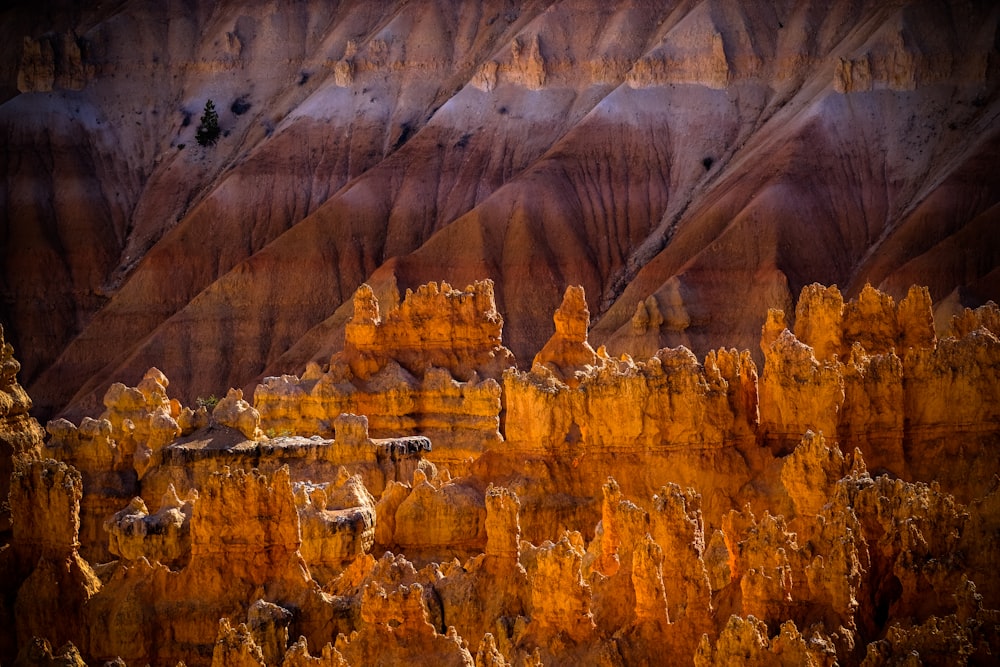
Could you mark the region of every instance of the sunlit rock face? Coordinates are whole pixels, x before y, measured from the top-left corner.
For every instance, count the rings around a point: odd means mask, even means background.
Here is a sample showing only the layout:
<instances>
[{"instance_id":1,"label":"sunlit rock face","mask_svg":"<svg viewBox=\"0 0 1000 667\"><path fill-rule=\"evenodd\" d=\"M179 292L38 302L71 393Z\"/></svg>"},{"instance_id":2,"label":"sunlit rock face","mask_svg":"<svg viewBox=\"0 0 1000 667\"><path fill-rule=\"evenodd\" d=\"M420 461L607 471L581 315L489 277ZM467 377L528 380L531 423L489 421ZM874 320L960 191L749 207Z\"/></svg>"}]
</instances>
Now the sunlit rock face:
<instances>
[{"instance_id":1,"label":"sunlit rock face","mask_svg":"<svg viewBox=\"0 0 1000 667\"><path fill-rule=\"evenodd\" d=\"M20 370L20 364L14 356L13 346L5 340L3 327L0 325L0 498L6 498L10 489L9 484L14 467L18 461L37 459L40 455L44 439L44 433L37 421L28 414L32 404L31 399L18 382L17 377ZM4 544L8 541L11 527L10 522L10 507L3 503L0 507L0 535Z\"/></svg>"},{"instance_id":2,"label":"sunlit rock face","mask_svg":"<svg viewBox=\"0 0 1000 667\"><path fill-rule=\"evenodd\" d=\"M998 12L988 3L858 2L399 2L124 3L15 3L0 19L0 657L0 664L365 666L372 665L993 665L1000 650L1000 227ZM209 146L196 141L207 100L218 110L221 135Z\"/></svg>"},{"instance_id":3,"label":"sunlit rock face","mask_svg":"<svg viewBox=\"0 0 1000 667\"><path fill-rule=\"evenodd\" d=\"M733 664L882 665L916 657L925 663L989 664L1000 647L1000 581L998 577L1000 466L994 453L1000 430L995 408L1000 388L996 305L961 312L939 338L926 290L912 288L901 303L871 287L846 300L837 288L811 284L801 293L791 330L782 311L772 310L760 334L765 363L759 374L749 351L718 349L700 360L684 347L660 349L645 361L591 347L585 289L571 286L553 315L556 330L527 372L509 366L494 383L504 409L478 449L452 467L447 448L468 440L450 439L440 414L392 437L375 437L370 428L399 418L399 405L388 400L353 403L362 414L319 412L304 390L276 397L269 379L248 403L236 388L211 409L185 407L167 394L171 382L154 367L135 388L118 383L108 390L100 418L48 423L49 442L30 455L14 457L10 484L11 540L0 552L4 573L0 615L16 630L0 644L4 659L171 665L388 665ZM493 295L486 284L465 291L428 285L404 299L428 334L379 338L384 318L369 290L360 289L345 351L303 378L341 373L343 395L372 390L381 366L435 369L427 360L436 358L455 384L461 363L509 358L501 334L434 337L462 311L466 333L495 326ZM299 387L310 380L287 377L280 382Z\"/></svg>"},{"instance_id":4,"label":"sunlit rock face","mask_svg":"<svg viewBox=\"0 0 1000 667\"><path fill-rule=\"evenodd\" d=\"M805 284L837 284L853 299L868 281L900 302L911 284L927 284L940 327L964 308L999 299L995 114L1000 68L994 54L997 17L986 4L788 2L749 7L736 0L691 4L620 2L450 2L307 2L191 7L130 2L47 9L23 2L4 14L0 54L0 203L0 312L40 418L94 416L112 383L134 384L150 366L162 369L185 404L238 387L248 400L261 378L296 373L341 351L357 287L370 284L385 317L403 293L433 282L461 286L491 278L505 323L505 344L526 366L542 348L566 285L583 285L593 322L592 345L645 360L663 348L684 345L700 359L720 345L751 350L758 367L757 333L771 306L788 310ZM222 133L211 147L195 139L206 101L213 99ZM421 330L387 327L405 339Z\"/></svg>"},{"instance_id":5,"label":"sunlit rock face","mask_svg":"<svg viewBox=\"0 0 1000 667\"><path fill-rule=\"evenodd\" d=\"M352 316L345 329L343 351L333 356L325 370L313 363L301 376L268 377L254 392L254 404L261 413L262 426L267 432L302 435L333 434L333 421L342 413L365 414L372 436L386 437L403 433L422 433L437 443L426 457L457 472L467 470L469 461L489 445L500 442L500 376L514 361L512 354L501 342L503 319L497 311L492 281L478 281L461 291L445 283L426 285L406 294L401 303L380 304L369 285L362 285L354 295Z\"/></svg>"}]
</instances>

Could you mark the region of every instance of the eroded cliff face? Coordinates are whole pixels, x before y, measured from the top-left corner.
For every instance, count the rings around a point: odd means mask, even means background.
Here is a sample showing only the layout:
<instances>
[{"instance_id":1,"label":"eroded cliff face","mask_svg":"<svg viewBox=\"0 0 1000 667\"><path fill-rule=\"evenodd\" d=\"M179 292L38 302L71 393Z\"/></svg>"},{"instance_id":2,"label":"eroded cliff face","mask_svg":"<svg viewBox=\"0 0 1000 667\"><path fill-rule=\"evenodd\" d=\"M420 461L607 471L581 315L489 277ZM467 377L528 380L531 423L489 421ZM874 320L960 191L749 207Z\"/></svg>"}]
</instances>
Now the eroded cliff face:
<instances>
[{"instance_id":1,"label":"eroded cliff face","mask_svg":"<svg viewBox=\"0 0 1000 667\"><path fill-rule=\"evenodd\" d=\"M0 498L6 498L10 488L9 483L14 467L19 461L37 459L40 455L44 438L44 434L39 424L29 413L32 404L31 399L16 379L21 365L14 357L14 347L4 339L4 329L0 326ZM5 543L9 535L10 527L10 509L5 505L0 505L0 535Z\"/></svg>"},{"instance_id":2,"label":"eroded cliff face","mask_svg":"<svg viewBox=\"0 0 1000 667\"><path fill-rule=\"evenodd\" d=\"M1000 72L994 46L999 14L987 3L782 2L750 6L736 0L681 3L463 2L265 2L247 5L127 2L111 4L58 3L42 12L28 2L3 10L0 28L1 317L25 367L21 376L43 418L94 416L113 382L137 383L150 366L166 372L184 404L238 387L249 397L262 377L295 373L340 351L358 285L371 284L388 316L390 295L432 282L465 285L490 277L506 322L506 346L527 364L550 334L550 316L567 284L584 286L594 321L593 346L647 360L663 347L688 346L700 359L721 343L753 352L769 306L788 308L802 285L838 283L852 297L869 281L901 301L911 283L928 284L943 324L960 309L1000 298L997 275L997 95ZM222 134L213 148L196 145L198 120L208 98L219 111Z\"/></svg>"},{"instance_id":3,"label":"eroded cliff face","mask_svg":"<svg viewBox=\"0 0 1000 667\"><path fill-rule=\"evenodd\" d=\"M585 291L571 286L554 315L555 332L527 372L508 367L497 383L498 360L511 360L488 282L461 291L434 284L417 290L383 315L371 289L359 289L343 351L301 377L267 379L249 401L235 388L210 411L186 407L168 394L169 380L154 367L135 388L119 384L108 389L99 419L50 421L48 442L15 461L10 482L11 542L0 550L4 573L0 615L14 631L0 643L1 659L36 665L52 660L164 665L456 665L687 664L890 665L917 658L924 664L990 664L1000 650L1000 589L996 559L1000 514L1000 471L994 451L1000 439L998 309L994 304L961 313L941 339L935 333L928 291L914 287L900 303L868 286L853 300L834 287L810 285L800 294L792 330L775 309L760 333L765 362L760 374L748 351L716 350L700 361L684 347L661 349L647 359L617 358L591 346ZM479 431L415 409L441 388L428 379L438 373L459 387L493 382L498 396L489 409L451 397L451 415L469 410L489 428ZM408 395L376 381L387 367L412 378ZM333 414L346 399L363 414ZM34 431L19 421L18 438Z\"/></svg>"},{"instance_id":4,"label":"eroded cliff face","mask_svg":"<svg viewBox=\"0 0 1000 667\"><path fill-rule=\"evenodd\" d=\"M493 283L485 279L458 291L446 283L426 285L406 294L401 303L386 303L385 314L371 287L363 284L354 295L354 313L345 328L343 350L332 357L326 370L312 363L302 376L267 377L254 393L254 403L261 412L262 426L268 432L308 435L332 433L333 420L342 413L367 414L369 431L378 437L417 432L430 437L438 446L426 455L432 462L447 464L454 472L465 472L469 461L490 445L499 442L500 386L498 382L504 370L514 363L513 355L501 342L503 319L496 309Z\"/></svg>"},{"instance_id":5,"label":"eroded cliff face","mask_svg":"<svg viewBox=\"0 0 1000 667\"><path fill-rule=\"evenodd\" d=\"M124 2L19 4L0 10L0 464L0 662L26 664L276 665L841 664L992 664L1000 652L1000 463L1000 292L998 8L989 3L853 2L364 2ZM213 99L223 133L211 148L195 142L200 112Z\"/></svg>"}]
</instances>

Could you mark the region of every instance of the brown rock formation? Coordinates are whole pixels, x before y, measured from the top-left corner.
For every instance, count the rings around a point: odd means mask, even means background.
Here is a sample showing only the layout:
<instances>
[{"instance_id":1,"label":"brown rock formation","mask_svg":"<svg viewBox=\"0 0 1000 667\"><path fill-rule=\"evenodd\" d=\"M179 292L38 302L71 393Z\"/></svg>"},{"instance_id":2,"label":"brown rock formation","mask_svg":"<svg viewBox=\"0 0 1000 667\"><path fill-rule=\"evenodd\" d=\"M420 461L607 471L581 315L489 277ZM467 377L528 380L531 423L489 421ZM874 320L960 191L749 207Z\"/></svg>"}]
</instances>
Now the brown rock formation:
<instances>
[{"instance_id":1,"label":"brown rock formation","mask_svg":"<svg viewBox=\"0 0 1000 667\"><path fill-rule=\"evenodd\" d=\"M91 627L89 653L98 657L120 655L128 662L152 661L161 664L212 653L212 645L226 657L252 658L257 652L234 648L241 643L239 626L220 633L225 640L216 644L219 617L231 615L234 609L249 609L249 625L256 634L255 641L269 656L283 655L285 647L277 638L276 629L263 621L259 607L275 612L272 607L295 610L295 626L308 637L331 639L323 621L315 615L325 601L300 554L300 525L287 468L282 468L269 479L254 471L224 471L207 479L191 513L189 562L174 573L159 564L143 560L115 564L103 590L88 605L88 620ZM147 629L170 624L176 638L169 644L154 642ZM291 615L281 623L287 628ZM273 613L263 615L276 622Z\"/></svg>"},{"instance_id":2,"label":"brown rock formation","mask_svg":"<svg viewBox=\"0 0 1000 667\"><path fill-rule=\"evenodd\" d=\"M951 492L966 500L983 495L991 486L992 475L973 464L995 436L996 413L997 337L984 327L957 338L937 339L931 327L931 307L926 291L914 288L897 308L889 296L867 287L859 298L844 303L836 289L813 286L804 289L794 328L825 351L817 358L815 349L782 327L783 315L776 312L765 326L761 340L766 362L760 384L760 417L764 440L777 451L789 451L807 429L838 437L845 452L857 446L872 469L923 480L937 479ZM952 469L956 476L929 469L935 459L928 452L940 449L951 436L961 431L968 440L969 454L961 454ZM861 322L871 322L870 332Z\"/></svg>"},{"instance_id":3,"label":"brown rock formation","mask_svg":"<svg viewBox=\"0 0 1000 667\"><path fill-rule=\"evenodd\" d=\"M635 361L626 356L616 360L597 352L592 363L577 367L563 362L557 376L546 364L536 363L528 373L510 369L504 376L506 442L496 447L479 460L480 473L515 488L528 510L522 524L529 539L544 540L546 524L567 522L585 532L598 520L600 500L595 491L610 474L622 477L626 493L649 493L667 481L683 485L710 484L716 490L707 501L716 522L747 480L748 469L744 456L757 456L754 450L742 455L740 449L753 443L757 426L757 370L749 354L724 349L708 354L703 365L684 347L661 350L647 361ZM585 334L570 347L577 350L589 349ZM537 462L538 472L523 473L523 461ZM564 334L556 332L551 350L564 346ZM568 298L582 304L582 293L567 290ZM581 312L564 306L563 312Z\"/></svg>"},{"instance_id":4,"label":"brown rock formation","mask_svg":"<svg viewBox=\"0 0 1000 667\"><path fill-rule=\"evenodd\" d=\"M899 305L873 288L846 302L838 290L814 285L804 290L794 328L810 345L786 328L784 313L773 310L760 335L766 361L760 381L750 352L720 349L699 360L684 347L659 349L644 362L590 348L585 292L570 288L556 316L556 333L528 372L509 367L497 389L489 438L457 475L430 462L448 414L405 413L425 434L373 439L368 420L403 424L400 395L379 384L387 371L412 377L413 397L433 392L435 374L466 391L480 371L458 380L459 370L505 358L491 298L483 286L466 290L420 289L383 318L372 295L361 289L347 347L325 371L313 365L303 378L270 378L254 408L234 388L208 416L167 397L167 377L153 368L135 388L113 385L100 419L50 421L47 454L65 461L20 460L12 484L13 542L0 550L3 579L0 614L17 633L0 645L0 659L50 660L55 653L90 663L283 665L440 664L480 665L599 664L892 664L909 655L933 665L957 656L971 664L989 664L1000 620L995 537L1000 520L1000 475L995 456L999 375L991 307L962 314L954 325L963 337L936 338L926 291L914 290ZM332 414L335 391L366 407L368 414ZM478 409L474 403L454 403L453 413ZM298 424L303 432L275 432L281 424ZM426 333L406 333L420 321ZM443 321L451 333L433 336ZM325 434L307 431L323 421Z\"/></svg>"},{"instance_id":5,"label":"brown rock formation","mask_svg":"<svg viewBox=\"0 0 1000 667\"><path fill-rule=\"evenodd\" d=\"M555 333L535 357L531 367L542 366L546 367L560 380L574 387L576 383L574 375L576 371L585 371L596 364L598 357L587 340L590 323L590 313L587 306L584 290L581 286L569 286L566 291L562 303L554 314Z\"/></svg>"},{"instance_id":6,"label":"brown rock formation","mask_svg":"<svg viewBox=\"0 0 1000 667\"><path fill-rule=\"evenodd\" d=\"M10 490L10 481L14 468L18 461L35 459L40 456L44 435L37 421L28 414L32 405L31 400L16 379L21 366L13 356L13 348L4 338L3 328L0 326L0 498L6 498ZM10 510L0 502L0 543L6 542L10 527Z\"/></svg>"},{"instance_id":7,"label":"brown rock formation","mask_svg":"<svg viewBox=\"0 0 1000 667\"><path fill-rule=\"evenodd\" d=\"M151 562L158 562L168 565L178 564L188 559L191 549L190 532L190 521L196 496L181 502L171 485L154 515L150 513L141 497L134 498L127 507L113 515L103 526L109 537L109 552L125 561L134 561L144 557Z\"/></svg>"},{"instance_id":8,"label":"brown rock formation","mask_svg":"<svg viewBox=\"0 0 1000 667\"><path fill-rule=\"evenodd\" d=\"M88 74L82 60L80 39L74 34L67 33L60 35L46 35L36 39L29 37L24 38L21 61L17 74L17 88L21 93L38 92L49 92L56 88L72 90L81 90L86 84Z\"/></svg>"},{"instance_id":9,"label":"brown rock formation","mask_svg":"<svg viewBox=\"0 0 1000 667\"><path fill-rule=\"evenodd\" d=\"M458 471L466 469L468 458L479 454L485 446L499 441L500 388L496 381L502 370L514 362L510 352L500 342L502 319L496 311L491 281L480 281L461 291L433 283L405 296L403 302L381 317L379 304L370 287L363 285L354 296L354 315L346 327L344 351L333 358L326 374L313 365L302 377L267 378L255 391L254 400L265 430L308 435L330 433L333 420L342 413L366 414L371 432L380 438L415 433L429 437L435 446L428 458Z\"/></svg>"},{"instance_id":10,"label":"brown rock formation","mask_svg":"<svg viewBox=\"0 0 1000 667\"><path fill-rule=\"evenodd\" d=\"M782 624L780 633L771 638L766 624L751 615L745 618L732 616L720 635L714 648L705 636L694 659L696 667L731 664L733 660L739 660L742 664L763 666L768 665L823 667L836 665L836 655L829 643L820 638L802 636L792 621Z\"/></svg>"},{"instance_id":11,"label":"brown rock formation","mask_svg":"<svg viewBox=\"0 0 1000 667\"><path fill-rule=\"evenodd\" d=\"M376 512L375 501L365 486L358 474L351 476L343 466L334 481L325 485L302 484L296 490L296 498L302 542L300 551L315 578L325 571L338 571L344 564L369 551L375 541Z\"/></svg>"},{"instance_id":12,"label":"brown rock formation","mask_svg":"<svg viewBox=\"0 0 1000 667\"><path fill-rule=\"evenodd\" d=\"M347 364L358 379L367 379L383 368L391 359L414 375L421 376L433 367L446 369L457 379L466 381L474 375L497 378L505 368L513 364L513 357L501 342L503 319L496 309L493 281L485 280L474 283L463 290L456 290L446 283L422 285L414 292L407 292L400 305L391 304L384 318L380 315L379 304L369 286L363 284L354 295L354 315L346 327L343 356L333 361Z\"/></svg>"},{"instance_id":13,"label":"brown rock formation","mask_svg":"<svg viewBox=\"0 0 1000 667\"><path fill-rule=\"evenodd\" d=\"M84 486L79 471L63 463L49 459L42 461L19 460L11 478L10 502L13 536L11 545L0 553L0 570L4 571L3 590L5 616L15 621L8 628L16 637L16 645L26 648L35 644L35 638L46 640L57 646L69 643L82 644L90 631L84 615L87 605L100 590L101 583L89 564L79 553L79 511ZM10 640L4 640L4 651L11 651Z\"/></svg>"},{"instance_id":14,"label":"brown rock formation","mask_svg":"<svg viewBox=\"0 0 1000 667\"><path fill-rule=\"evenodd\" d=\"M242 391L238 389L230 389L226 397L220 400L212 412L212 419L217 424L238 430L249 440L257 440L262 436L259 412L243 399Z\"/></svg>"},{"instance_id":15,"label":"brown rock formation","mask_svg":"<svg viewBox=\"0 0 1000 667\"><path fill-rule=\"evenodd\" d=\"M596 324L592 340L618 355L642 327L640 357L683 344L702 357L719 342L751 349L769 306L791 304L793 294L812 281L841 284L854 297L868 281L900 300L919 279L950 312L998 298L995 170L998 69L992 55L997 17L988 5L858 2L832 8L815 2L750 8L731 0L712 5L508 3L491 0L472 13L450 2L389 3L376 11L356 0L334 6L312 0L291 7L277 3L183 12L170 5L63 6L44 13L20 4L4 15L0 72L4 150L3 316L26 369L23 378L46 417L92 414L113 381L133 383L154 363L182 386L184 403L233 386L249 392L258 377L295 372L339 349L355 289L366 281L380 293L443 279L459 285L484 276L494 279L511 349L523 360L534 358L566 283L585 285ZM215 99L224 133L214 147L196 146L197 118L208 98Z\"/></svg>"}]
</instances>

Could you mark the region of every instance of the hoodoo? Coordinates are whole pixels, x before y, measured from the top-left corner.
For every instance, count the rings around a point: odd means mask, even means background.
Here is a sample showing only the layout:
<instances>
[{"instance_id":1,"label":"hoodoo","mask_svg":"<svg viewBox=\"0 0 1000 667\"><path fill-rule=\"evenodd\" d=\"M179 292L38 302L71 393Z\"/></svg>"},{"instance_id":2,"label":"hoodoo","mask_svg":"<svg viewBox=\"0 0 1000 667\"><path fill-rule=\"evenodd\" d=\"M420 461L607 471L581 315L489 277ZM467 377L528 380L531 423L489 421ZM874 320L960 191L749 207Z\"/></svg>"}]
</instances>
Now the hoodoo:
<instances>
[{"instance_id":1,"label":"hoodoo","mask_svg":"<svg viewBox=\"0 0 1000 667\"><path fill-rule=\"evenodd\" d=\"M572 287L555 315L555 332L529 372L507 367L501 380L475 378L499 359L513 361L497 336L435 336L464 311L464 332L498 321L491 291L485 284L463 291L433 285L417 290L383 320L367 286L359 290L344 352L300 377L270 378L256 390L254 407L234 389L208 413L168 397L166 376L152 368L136 388L112 386L101 417L49 422L49 442L9 454L12 533L0 556L6 569L4 609L17 631L1 646L8 657L70 652L90 662L121 658L127 664L299 664L306 659L341 664L579 664L726 664L737 654L769 665L780 655L796 664L888 664L914 653L933 664L946 650L985 665L999 649L1000 589L995 564L1000 468L993 453L1000 435L1000 345L995 304L964 313L940 340L930 327L932 303L917 289L899 304L871 287L847 301L835 287L807 286L799 297L794 334L775 309L761 331L765 362L760 375L749 352L719 349L700 361L687 348L664 348L645 361L612 357L589 346L584 289ZM422 333L381 337L380 328L420 312ZM425 381L436 372L459 390L444 402L452 411L427 412L441 386ZM469 381L492 387L493 403L465 403L463 388ZM10 428L12 441L26 441L38 429L28 417ZM408 378L406 394L377 378L388 367ZM493 406L477 418L489 428L469 430L470 405ZM963 404L944 410L942 396L961 397ZM879 318L852 319L876 305ZM335 413L342 404L360 408L361 414Z\"/></svg>"},{"instance_id":2,"label":"hoodoo","mask_svg":"<svg viewBox=\"0 0 1000 667\"><path fill-rule=\"evenodd\" d=\"M1000 174L1000 10L990 2L693 0L688 2L365 0L236 3L122 0L116 2L13 2L0 13L0 664L177 667L688 665L995 665L1000 659Z\"/></svg>"}]
</instances>

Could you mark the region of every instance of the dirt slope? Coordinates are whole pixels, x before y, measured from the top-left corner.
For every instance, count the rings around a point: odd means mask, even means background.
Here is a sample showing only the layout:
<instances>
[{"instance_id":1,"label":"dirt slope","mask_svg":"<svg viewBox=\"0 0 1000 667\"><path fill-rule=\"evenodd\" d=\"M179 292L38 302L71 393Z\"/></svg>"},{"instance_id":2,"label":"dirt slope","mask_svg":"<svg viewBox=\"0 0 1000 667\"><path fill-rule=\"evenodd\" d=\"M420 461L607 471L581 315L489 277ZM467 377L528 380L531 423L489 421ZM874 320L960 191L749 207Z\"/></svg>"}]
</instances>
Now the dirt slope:
<instances>
[{"instance_id":1,"label":"dirt slope","mask_svg":"<svg viewBox=\"0 0 1000 667\"><path fill-rule=\"evenodd\" d=\"M810 282L836 283L854 296L868 280L901 299L912 281L926 284L945 311L1000 297L996 154L998 135L998 9L986 2L946 6L920 2L781 3L758 9L739 3L438 2L240 4L125 2L83 8L21 4L3 12L0 184L0 318L24 365L21 376L41 415L92 413L111 381L136 382L150 365L162 368L183 400L252 384L263 375L296 371L336 350L355 288L366 280L383 296L442 279L460 285L493 278L507 346L526 364L551 333L551 315L568 283L584 285L595 325L590 339L618 353L684 343L701 356L711 346L755 347L768 306L790 308L792 296ZM215 100L224 134L214 147L199 147L193 138L206 98Z\"/></svg>"}]
</instances>

